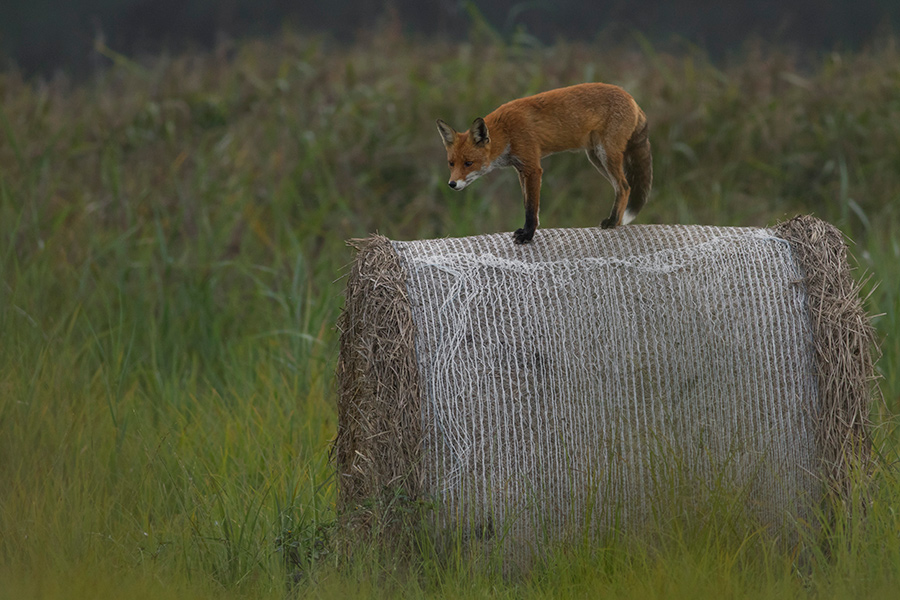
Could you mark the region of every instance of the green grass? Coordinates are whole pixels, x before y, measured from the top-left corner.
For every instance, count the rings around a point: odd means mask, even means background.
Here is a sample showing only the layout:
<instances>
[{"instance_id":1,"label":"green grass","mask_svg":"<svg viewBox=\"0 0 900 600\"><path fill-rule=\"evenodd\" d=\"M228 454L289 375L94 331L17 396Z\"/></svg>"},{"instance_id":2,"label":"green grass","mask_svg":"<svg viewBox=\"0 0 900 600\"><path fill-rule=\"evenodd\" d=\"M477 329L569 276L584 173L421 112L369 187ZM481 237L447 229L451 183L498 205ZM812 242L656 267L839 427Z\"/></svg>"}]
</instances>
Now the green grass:
<instances>
[{"instance_id":1,"label":"green grass","mask_svg":"<svg viewBox=\"0 0 900 600\"><path fill-rule=\"evenodd\" d=\"M655 165L654 195L637 222L766 225L805 211L834 222L857 242L853 250L882 341L881 386L886 402L875 410L889 462L897 455L892 417L900 408L900 212L900 55L893 40L859 53L802 57L754 46L724 64L714 64L690 48L674 54L560 43L543 49L500 43L427 44L381 34L349 48L288 34L269 42L249 41L209 54L165 56L139 63L117 56L116 66L86 82L26 82L13 70L0 76L0 598L284 598L287 578L297 578L300 597L583 597L891 597L900 582L900 484L888 467L867 519L843 518L826 532L827 545L808 539L802 556L779 550L759 534L725 535L712 529L668 532L659 548L618 544L559 552L525 581L508 581L479 570L463 558L442 566L431 560L404 569L375 554L342 565L332 552L335 488L327 453L337 425L333 379L343 275L352 255L343 240L376 231L400 239L510 231L522 225L520 192L513 172L496 173L460 195L445 188L445 158L433 120L438 116L459 128L512 97L587 79L619 83L633 93L650 118ZM608 211L613 192L580 155L559 155L545 161L542 227L595 226Z\"/></svg>"}]
</instances>

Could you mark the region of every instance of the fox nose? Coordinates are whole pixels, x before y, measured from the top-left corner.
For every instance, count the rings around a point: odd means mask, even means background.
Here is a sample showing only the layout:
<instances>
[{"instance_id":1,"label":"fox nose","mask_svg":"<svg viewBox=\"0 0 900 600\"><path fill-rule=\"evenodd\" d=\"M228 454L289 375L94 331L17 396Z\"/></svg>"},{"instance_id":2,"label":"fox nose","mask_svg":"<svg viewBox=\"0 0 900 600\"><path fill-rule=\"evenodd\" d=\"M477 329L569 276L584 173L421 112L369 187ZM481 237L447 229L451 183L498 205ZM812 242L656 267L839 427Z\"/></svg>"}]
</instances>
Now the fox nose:
<instances>
[{"instance_id":1,"label":"fox nose","mask_svg":"<svg viewBox=\"0 0 900 600\"><path fill-rule=\"evenodd\" d=\"M457 183L454 179L452 182L451 180L448 184L451 189L455 189L457 187Z\"/></svg>"}]
</instances>

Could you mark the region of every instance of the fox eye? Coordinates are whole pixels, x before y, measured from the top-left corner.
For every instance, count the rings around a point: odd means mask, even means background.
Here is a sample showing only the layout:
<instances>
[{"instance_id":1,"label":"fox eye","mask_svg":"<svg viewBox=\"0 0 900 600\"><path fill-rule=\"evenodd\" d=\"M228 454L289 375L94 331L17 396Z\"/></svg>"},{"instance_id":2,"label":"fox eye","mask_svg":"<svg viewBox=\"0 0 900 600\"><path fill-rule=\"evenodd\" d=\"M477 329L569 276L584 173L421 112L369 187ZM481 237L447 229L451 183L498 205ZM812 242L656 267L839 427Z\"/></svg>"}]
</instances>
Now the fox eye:
<instances>
[{"instance_id":1,"label":"fox eye","mask_svg":"<svg viewBox=\"0 0 900 600\"><path fill-rule=\"evenodd\" d=\"M469 167L472 166L473 162L474 161L465 161L464 165L465 167Z\"/></svg>"},{"instance_id":2,"label":"fox eye","mask_svg":"<svg viewBox=\"0 0 900 600\"><path fill-rule=\"evenodd\" d=\"M452 167L454 166L454 161L450 160L452 161L448 161L449 166Z\"/></svg>"}]
</instances>

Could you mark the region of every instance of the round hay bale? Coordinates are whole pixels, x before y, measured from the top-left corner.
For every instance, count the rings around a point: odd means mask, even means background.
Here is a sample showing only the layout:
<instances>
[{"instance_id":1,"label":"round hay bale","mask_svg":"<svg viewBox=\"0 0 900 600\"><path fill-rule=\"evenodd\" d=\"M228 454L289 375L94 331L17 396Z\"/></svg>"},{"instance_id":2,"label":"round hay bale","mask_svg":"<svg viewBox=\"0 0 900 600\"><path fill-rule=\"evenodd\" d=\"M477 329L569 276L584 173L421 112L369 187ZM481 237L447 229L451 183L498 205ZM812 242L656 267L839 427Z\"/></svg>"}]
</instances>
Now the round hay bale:
<instances>
[{"instance_id":1,"label":"round hay bale","mask_svg":"<svg viewBox=\"0 0 900 600\"><path fill-rule=\"evenodd\" d=\"M518 560L549 543L637 529L686 506L706 506L724 497L729 508L777 531L789 523L811 520L828 493L848 493L849 468L867 457L874 337L849 271L843 238L836 228L812 217L799 217L770 229L687 226L629 226L604 231L597 229L539 230L532 245L513 245L508 234L403 242L378 236L353 242L358 252L347 283L346 304L340 319L339 426L333 450L338 474L338 511L348 530L362 536L382 535L395 546L410 516L455 539L504 541L505 554Z\"/></svg>"}]
</instances>

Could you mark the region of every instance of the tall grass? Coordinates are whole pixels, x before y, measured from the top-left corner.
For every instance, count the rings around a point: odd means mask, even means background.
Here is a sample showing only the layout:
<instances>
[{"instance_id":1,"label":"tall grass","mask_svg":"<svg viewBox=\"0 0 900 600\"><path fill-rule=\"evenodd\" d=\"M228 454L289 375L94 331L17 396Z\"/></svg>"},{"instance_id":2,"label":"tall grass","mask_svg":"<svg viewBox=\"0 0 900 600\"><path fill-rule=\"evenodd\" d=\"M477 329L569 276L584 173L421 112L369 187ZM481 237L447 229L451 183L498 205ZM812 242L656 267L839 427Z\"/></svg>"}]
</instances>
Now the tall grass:
<instances>
[{"instance_id":1,"label":"tall grass","mask_svg":"<svg viewBox=\"0 0 900 600\"><path fill-rule=\"evenodd\" d=\"M897 442L889 417L900 409L900 215L900 54L892 40L861 53L800 57L766 47L749 47L735 59L715 64L688 46L680 53L658 53L648 42L628 50L562 43L546 48L489 41L465 44L425 43L385 34L349 47L287 33L278 39L222 46L215 53L123 59L89 81L25 81L13 70L0 77L0 597L283 597L291 580L297 595L567 597L598 593L625 597L886 595L895 588L900 570L897 507L900 485L887 467L868 519L845 518L832 525L830 551L799 560L751 533L737 540L674 534L661 549L596 548L553 558L527 582L508 582L473 572L468 563L401 572L376 557L341 566L329 551L335 489L327 454L336 426L332 380L343 268L353 257L342 241L376 231L397 238L476 234L521 226L520 192L513 173L496 173L462 195L446 190L444 157L433 121L438 116L460 128L512 97L589 79L621 84L634 94L651 120L656 175L653 196L639 222L765 225L803 211L833 221L851 237L882 340L880 438L890 462ZM594 226L608 210L612 192L581 155L560 155L545 161L542 227Z\"/></svg>"}]
</instances>

